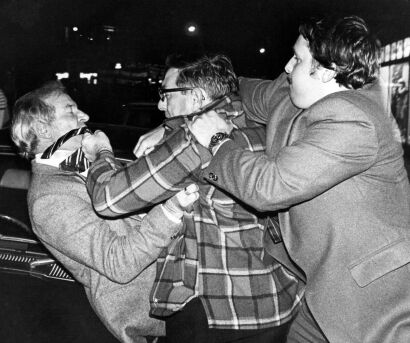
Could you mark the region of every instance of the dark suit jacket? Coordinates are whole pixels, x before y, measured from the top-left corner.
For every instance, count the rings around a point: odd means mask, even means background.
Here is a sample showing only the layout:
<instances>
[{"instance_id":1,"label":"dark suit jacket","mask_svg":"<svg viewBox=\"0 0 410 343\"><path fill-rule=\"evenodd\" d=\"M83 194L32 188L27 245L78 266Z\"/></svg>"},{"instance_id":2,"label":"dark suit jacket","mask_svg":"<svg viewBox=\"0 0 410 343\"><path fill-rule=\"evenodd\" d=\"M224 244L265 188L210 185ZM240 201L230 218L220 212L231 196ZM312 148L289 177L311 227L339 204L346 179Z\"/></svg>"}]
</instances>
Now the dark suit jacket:
<instances>
[{"instance_id":1,"label":"dark suit jacket","mask_svg":"<svg viewBox=\"0 0 410 343\"><path fill-rule=\"evenodd\" d=\"M315 318L329 340L337 343L358 342L410 342L410 188L403 161L401 144L394 139L392 119L383 107L380 87L377 83L363 89L338 92L325 97L306 110L300 111L291 104L287 91L286 77L282 75L277 81L242 80L241 89L245 111L256 120L267 123L267 148L265 156L242 151L232 140L222 145L204 173L217 175L217 181L210 180L260 211L280 210L279 217L284 244L292 260L303 270L307 279L306 300ZM272 255L289 266L289 260L280 244L275 246L268 237L265 244Z\"/></svg>"}]
</instances>

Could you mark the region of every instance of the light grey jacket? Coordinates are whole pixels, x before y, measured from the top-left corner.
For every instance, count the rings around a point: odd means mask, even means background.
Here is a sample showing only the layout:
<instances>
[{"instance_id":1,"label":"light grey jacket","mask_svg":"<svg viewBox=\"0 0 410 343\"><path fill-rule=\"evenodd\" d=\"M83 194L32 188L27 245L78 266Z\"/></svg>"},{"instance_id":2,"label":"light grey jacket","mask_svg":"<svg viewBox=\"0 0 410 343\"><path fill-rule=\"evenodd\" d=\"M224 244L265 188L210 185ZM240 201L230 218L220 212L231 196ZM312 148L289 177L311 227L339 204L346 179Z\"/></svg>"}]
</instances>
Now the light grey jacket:
<instances>
[{"instance_id":1,"label":"light grey jacket","mask_svg":"<svg viewBox=\"0 0 410 343\"><path fill-rule=\"evenodd\" d=\"M267 124L266 154L257 154L240 150L233 142L223 143L206 171L210 181L217 179L215 183L260 211L278 211L285 248L279 244L275 245L268 236L266 247L275 258L291 267L286 251L306 276L307 282L305 295L310 311L331 343L409 343L410 336L410 188L403 162L401 145L395 140L391 118L383 107L381 90L378 84L358 90L343 91L325 97L303 112L294 108L289 98L285 74L275 81L243 80L240 85L243 104L247 113Z\"/></svg>"},{"instance_id":2,"label":"light grey jacket","mask_svg":"<svg viewBox=\"0 0 410 343\"><path fill-rule=\"evenodd\" d=\"M55 257L63 264L84 287L92 307L108 329L122 342L146 342L144 336L157 336L165 334L165 327L163 322L149 317L149 294L155 275L155 260L163 246L169 245L170 239L181 227L168 219L159 207L154 208L142 221L137 215L123 219L103 219L94 212L83 181L80 177L68 172L61 172L57 168L32 162L33 175L28 195L29 212L34 232Z\"/></svg>"}]
</instances>

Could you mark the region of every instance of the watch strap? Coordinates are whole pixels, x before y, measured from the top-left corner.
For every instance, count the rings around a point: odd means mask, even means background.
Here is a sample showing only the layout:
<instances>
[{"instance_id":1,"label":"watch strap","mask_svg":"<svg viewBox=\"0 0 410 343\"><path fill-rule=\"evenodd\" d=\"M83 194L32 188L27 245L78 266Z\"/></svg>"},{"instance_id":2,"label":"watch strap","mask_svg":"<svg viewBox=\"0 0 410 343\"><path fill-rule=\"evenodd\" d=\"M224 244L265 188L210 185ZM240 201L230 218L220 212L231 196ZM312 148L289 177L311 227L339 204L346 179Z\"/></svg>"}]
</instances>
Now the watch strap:
<instances>
[{"instance_id":1,"label":"watch strap","mask_svg":"<svg viewBox=\"0 0 410 343\"><path fill-rule=\"evenodd\" d=\"M226 139L233 139L232 134L229 134L225 132L218 132L212 136L210 142L208 146L208 150L212 153L212 149L222 141Z\"/></svg>"}]
</instances>

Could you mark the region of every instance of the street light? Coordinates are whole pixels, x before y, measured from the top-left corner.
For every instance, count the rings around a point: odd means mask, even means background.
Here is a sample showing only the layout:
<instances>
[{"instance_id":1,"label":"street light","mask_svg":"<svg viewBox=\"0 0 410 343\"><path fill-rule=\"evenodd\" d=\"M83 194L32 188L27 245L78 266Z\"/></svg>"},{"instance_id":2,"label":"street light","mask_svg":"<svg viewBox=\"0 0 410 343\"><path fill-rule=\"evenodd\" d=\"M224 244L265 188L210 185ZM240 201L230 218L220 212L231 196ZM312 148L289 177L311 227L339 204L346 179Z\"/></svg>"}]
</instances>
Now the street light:
<instances>
[{"instance_id":1,"label":"street light","mask_svg":"<svg viewBox=\"0 0 410 343\"><path fill-rule=\"evenodd\" d=\"M202 38L203 33L200 26L198 26L196 22L191 21L191 22L186 23L184 30L185 30L185 35L189 37L189 44L194 45L190 48L195 49L196 49L202 52L203 54L204 50L203 37Z\"/></svg>"},{"instance_id":2,"label":"street light","mask_svg":"<svg viewBox=\"0 0 410 343\"><path fill-rule=\"evenodd\" d=\"M190 36L197 36L199 34L198 29L199 29L196 23L192 22L186 24L185 29L186 34Z\"/></svg>"}]
</instances>

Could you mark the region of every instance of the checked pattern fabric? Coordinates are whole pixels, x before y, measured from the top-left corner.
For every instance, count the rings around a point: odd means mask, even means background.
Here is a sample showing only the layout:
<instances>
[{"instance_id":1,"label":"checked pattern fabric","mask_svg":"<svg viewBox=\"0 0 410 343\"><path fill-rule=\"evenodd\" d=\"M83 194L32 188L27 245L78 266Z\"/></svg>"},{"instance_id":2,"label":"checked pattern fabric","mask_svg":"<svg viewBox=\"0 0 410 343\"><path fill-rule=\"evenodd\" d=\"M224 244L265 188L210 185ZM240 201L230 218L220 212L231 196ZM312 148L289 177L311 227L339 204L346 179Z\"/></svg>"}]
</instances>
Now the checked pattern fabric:
<instances>
[{"instance_id":1,"label":"checked pattern fabric","mask_svg":"<svg viewBox=\"0 0 410 343\"><path fill-rule=\"evenodd\" d=\"M276 261L266 264L263 244L264 228L256 215L249 211L247 207L237 202L204 180L202 172L211 157L209 151L196 142L185 125L171 131L161 144L149 154L122 167L111 152L103 152L90 168L86 184L95 209L99 214L112 217L140 210L166 200L190 184L198 183L200 196L191 218L184 218L187 228L161 255L157 264L157 275L150 298L152 315L167 316L182 308L192 297L199 296L207 314L209 327L224 329L253 329L266 328L283 324L294 318L304 291L297 279ZM233 140L240 146L255 153L262 153L265 148L265 129L261 127L238 127L233 133Z\"/></svg>"}]
</instances>

